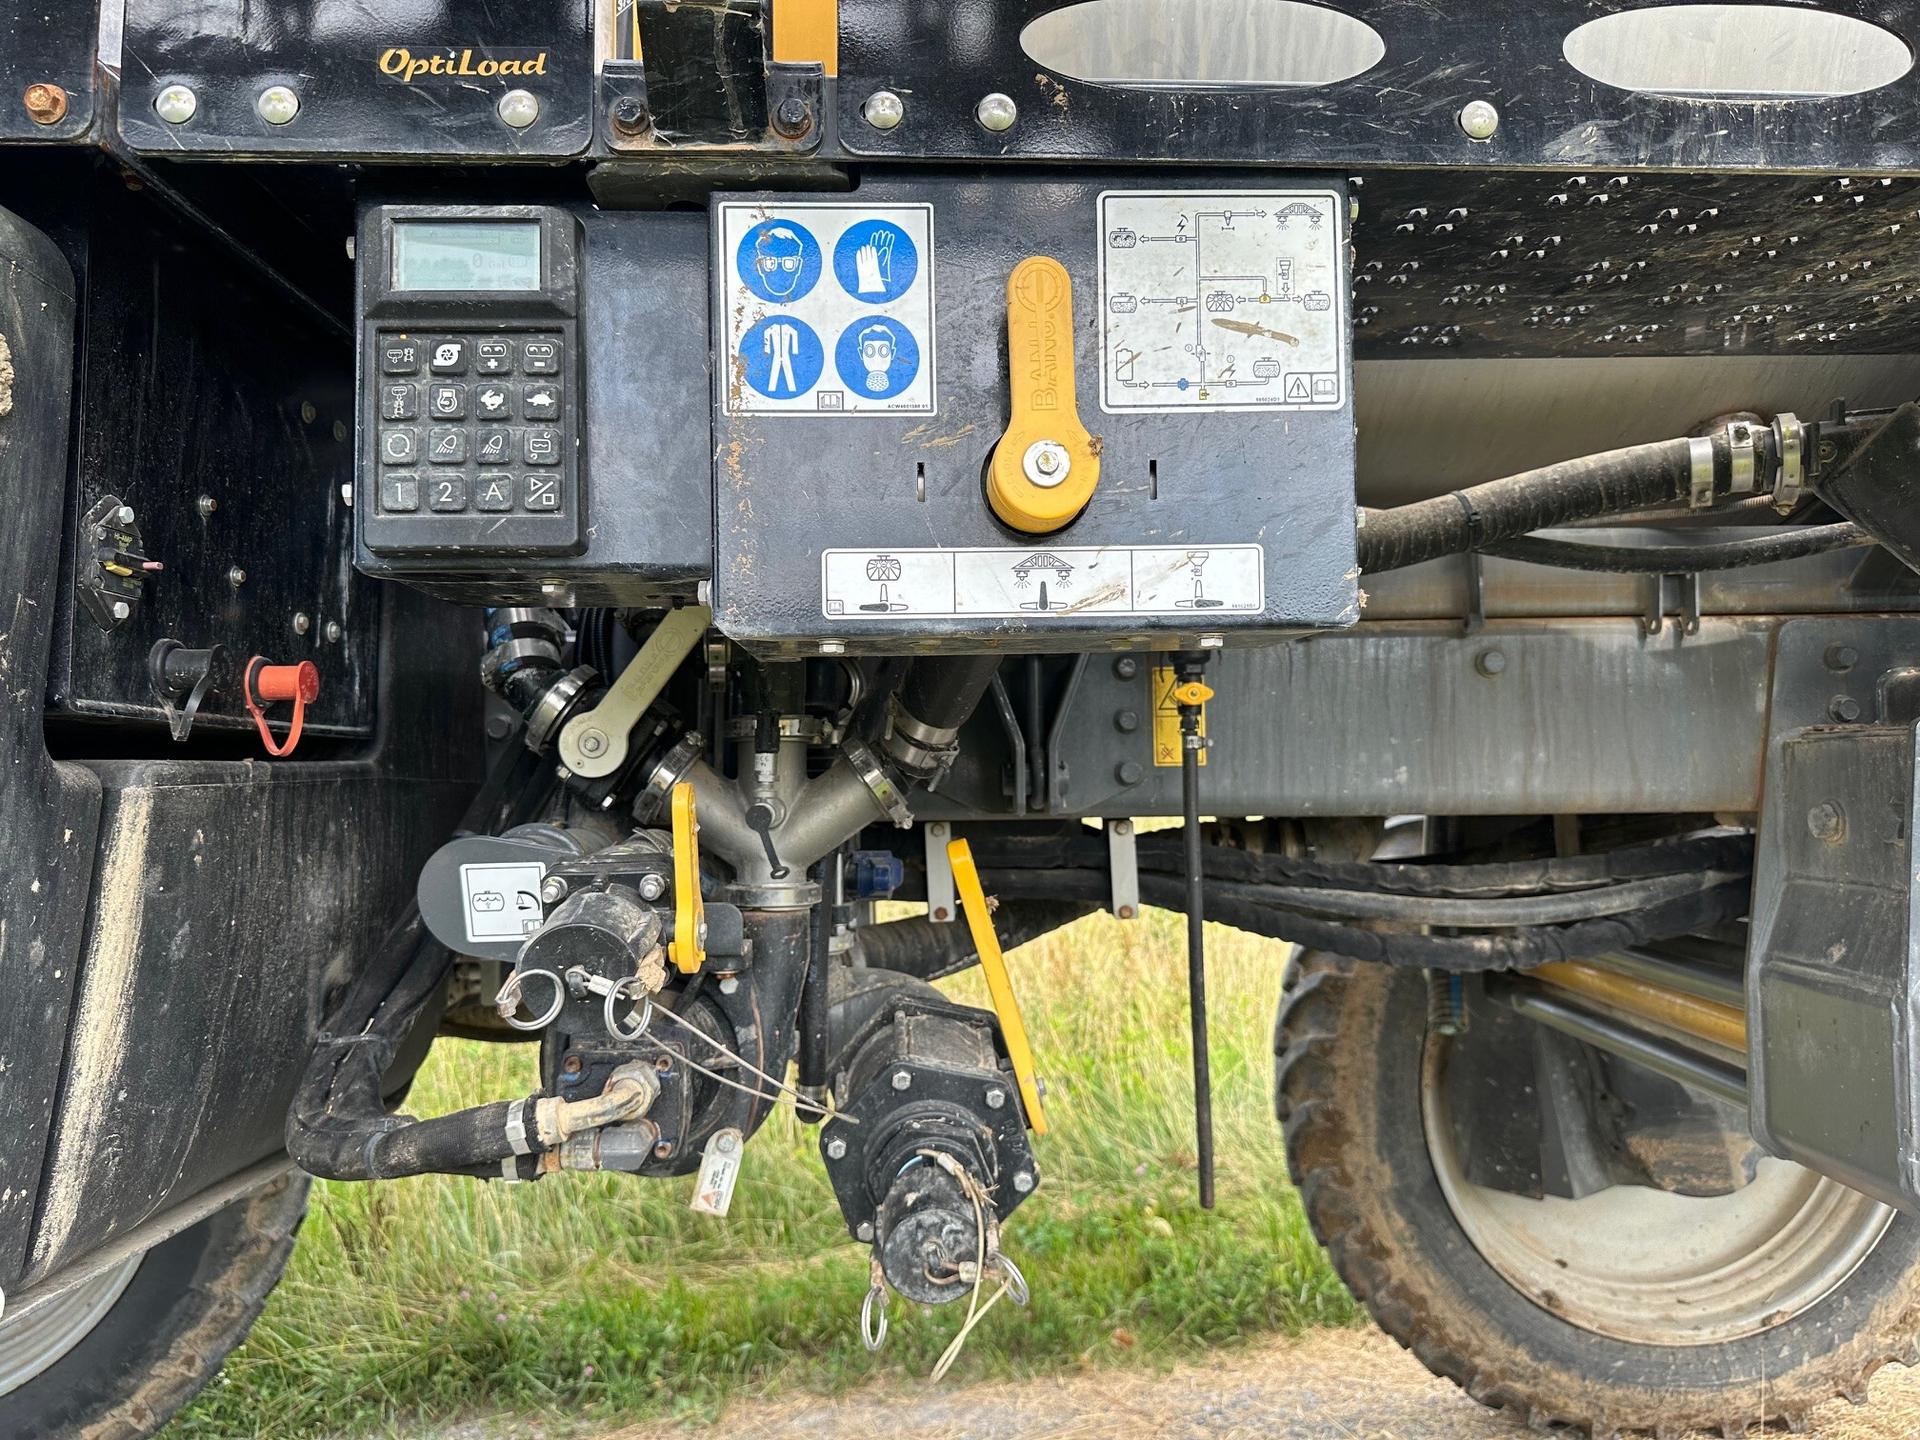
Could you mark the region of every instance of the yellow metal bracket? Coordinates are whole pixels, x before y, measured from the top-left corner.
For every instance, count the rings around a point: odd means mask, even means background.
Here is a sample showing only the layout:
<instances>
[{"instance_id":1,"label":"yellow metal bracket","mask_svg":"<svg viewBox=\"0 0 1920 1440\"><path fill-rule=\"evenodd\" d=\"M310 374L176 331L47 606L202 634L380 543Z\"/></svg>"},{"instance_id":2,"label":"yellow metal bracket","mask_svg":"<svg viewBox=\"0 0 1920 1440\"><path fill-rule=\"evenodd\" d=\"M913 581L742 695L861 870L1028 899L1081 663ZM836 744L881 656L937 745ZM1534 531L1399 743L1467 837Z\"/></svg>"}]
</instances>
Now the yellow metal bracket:
<instances>
[{"instance_id":1,"label":"yellow metal bracket","mask_svg":"<svg viewBox=\"0 0 1920 1440\"><path fill-rule=\"evenodd\" d=\"M697 837L699 828L695 807L694 789L690 782L681 782L672 787L671 802L675 903L675 933L669 944L669 956L678 970L688 975L697 972L704 961L707 925L700 885L700 869Z\"/></svg>"},{"instance_id":2,"label":"yellow metal bracket","mask_svg":"<svg viewBox=\"0 0 1920 1440\"><path fill-rule=\"evenodd\" d=\"M947 850L955 887L975 946L1001 1028L1029 1123L1035 1134L1046 1134L1048 1128L1041 1102L1031 1049L974 859L964 838L950 841Z\"/></svg>"}]
</instances>

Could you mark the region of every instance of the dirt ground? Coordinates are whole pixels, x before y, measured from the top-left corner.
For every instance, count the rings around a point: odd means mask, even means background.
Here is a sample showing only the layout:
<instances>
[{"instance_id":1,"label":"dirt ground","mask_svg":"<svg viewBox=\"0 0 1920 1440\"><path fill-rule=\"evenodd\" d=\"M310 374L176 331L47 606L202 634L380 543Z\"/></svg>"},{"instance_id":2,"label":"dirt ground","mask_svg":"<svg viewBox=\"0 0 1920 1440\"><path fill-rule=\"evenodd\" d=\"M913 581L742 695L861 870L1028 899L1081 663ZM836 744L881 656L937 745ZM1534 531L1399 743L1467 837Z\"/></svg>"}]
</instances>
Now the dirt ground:
<instances>
[{"instance_id":1,"label":"dirt ground","mask_svg":"<svg viewBox=\"0 0 1920 1440\"><path fill-rule=\"evenodd\" d=\"M1490 1440L1533 1434L1522 1423L1480 1408L1450 1385L1434 1379L1409 1355L1375 1332L1344 1330L1234 1353L1217 1362L1162 1372L1101 1371L1053 1379L949 1388L897 1387L835 1399L735 1405L713 1428L694 1431L672 1426L635 1426L604 1434L595 1440L888 1440L905 1435L927 1440L1263 1440ZM1868 1407L1856 1409L1837 1401L1816 1414L1813 1433L1828 1440L1908 1440L1920 1431L1920 1372L1889 1368L1874 1379Z\"/></svg>"}]
</instances>

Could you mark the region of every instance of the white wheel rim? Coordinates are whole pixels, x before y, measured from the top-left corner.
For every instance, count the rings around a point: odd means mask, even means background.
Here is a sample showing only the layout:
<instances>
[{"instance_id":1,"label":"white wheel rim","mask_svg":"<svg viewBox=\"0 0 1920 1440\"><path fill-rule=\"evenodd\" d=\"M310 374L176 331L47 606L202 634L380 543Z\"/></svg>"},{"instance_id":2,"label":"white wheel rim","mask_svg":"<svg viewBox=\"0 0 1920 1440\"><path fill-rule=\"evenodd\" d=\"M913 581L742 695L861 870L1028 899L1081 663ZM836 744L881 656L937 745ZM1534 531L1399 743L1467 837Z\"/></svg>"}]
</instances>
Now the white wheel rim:
<instances>
[{"instance_id":1,"label":"white wheel rim","mask_svg":"<svg viewBox=\"0 0 1920 1440\"><path fill-rule=\"evenodd\" d=\"M1423 1122L1436 1179L1461 1229L1488 1264L1527 1299L1581 1329L1628 1342L1664 1346L1712 1345L1764 1332L1800 1315L1838 1289L1867 1257L1894 1219L1891 1208L1789 1161L1763 1157L1754 1182L1724 1197L1687 1197L1641 1186L1617 1186L1576 1201L1552 1197L1536 1200L1490 1189L1470 1182L1442 1103L1443 1042L1429 1041L1422 1069Z\"/></svg>"},{"instance_id":2,"label":"white wheel rim","mask_svg":"<svg viewBox=\"0 0 1920 1440\"><path fill-rule=\"evenodd\" d=\"M120 1265L97 1274L14 1319L0 1315L0 1395L5 1395L28 1383L60 1360L92 1332L123 1294L144 1257L138 1255Z\"/></svg>"}]
</instances>

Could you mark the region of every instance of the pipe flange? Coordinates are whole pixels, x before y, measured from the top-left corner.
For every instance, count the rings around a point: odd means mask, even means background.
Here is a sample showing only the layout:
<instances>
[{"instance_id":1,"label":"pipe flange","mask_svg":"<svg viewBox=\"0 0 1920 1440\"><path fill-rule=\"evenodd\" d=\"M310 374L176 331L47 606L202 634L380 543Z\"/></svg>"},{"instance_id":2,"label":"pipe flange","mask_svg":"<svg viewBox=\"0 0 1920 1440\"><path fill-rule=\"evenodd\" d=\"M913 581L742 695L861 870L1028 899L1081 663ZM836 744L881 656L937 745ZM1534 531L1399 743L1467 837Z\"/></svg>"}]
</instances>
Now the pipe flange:
<instances>
[{"instance_id":1,"label":"pipe flange","mask_svg":"<svg viewBox=\"0 0 1920 1440\"><path fill-rule=\"evenodd\" d=\"M849 739L842 747L841 753L847 759L882 811L898 828L909 828L913 823L913 815L903 792L877 756L863 742Z\"/></svg>"},{"instance_id":2,"label":"pipe flange","mask_svg":"<svg viewBox=\"0 0 1920 1440\"><path fill-rule=\"evenodd\" d=\"M641 791L634 802L633 814L643 823L666 813L670 796L675 785L682 781L695 762L701 758L704 747L703 737L698 732L689 732L673 745L651 770Z\"/></svg>"},{"instance_id":3,"label":"pipe flange","mask_svg":"<svg viewBox=\"0 0 1920 1440\"><path fill-rule=\"evenodd\" d=\"M543 753L578 706L586 689L599 679L598 672L589 666L580 666L558 680L542 694L527 717L525 731L525 743L530 750L537 754Z\"/></svg>"}]
</instances>

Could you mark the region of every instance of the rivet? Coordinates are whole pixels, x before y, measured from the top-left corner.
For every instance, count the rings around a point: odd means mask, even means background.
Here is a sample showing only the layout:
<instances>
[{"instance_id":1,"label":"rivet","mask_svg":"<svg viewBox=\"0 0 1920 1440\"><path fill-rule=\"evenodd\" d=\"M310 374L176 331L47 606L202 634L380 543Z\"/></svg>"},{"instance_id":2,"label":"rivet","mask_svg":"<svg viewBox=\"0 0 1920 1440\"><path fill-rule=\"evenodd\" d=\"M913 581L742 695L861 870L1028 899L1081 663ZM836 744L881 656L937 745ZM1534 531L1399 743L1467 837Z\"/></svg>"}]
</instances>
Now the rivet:
<instances>
[{"instance_id":1,"label":"rivet","mask_svg":"<svg viewBox=\"0 0 1920 1440\"><path fill-rule=\"evenodd\" d=\"M307 612L296 612L292 618L291 627L297 635L307 635L311 628L311 619Z\"/></svg>"},{"instance_id":2,"label":"rivet","mask_svg":"<svg viewBox=\"0 0 1920 1440\"><path fill-rule=\"evenodd\" d=\"M300 108L299 96L289 87L284 85L267 86L258 96L255 103L256 113L268 124L278 126L287 124L295 118Z\"/></svg>"},{"instance_id":3,"label":"rivet","mask_svg":"<svg viewBox=\"0 0 1920 1440\"><path fill-rule=\"evenodd\" d=\"M976 119L983 128L993 132L1005 132L1013 126L1018 116L1018 109L1014 99L1003 93L995 92L982 97L976 107Z\"/></svg>"},{"instance_id":4,"label":"rivet","mask_svg":"<svg viewBox=\"0 0 1920 1440\"><path fill-rule=\"evenodd\" d=\"M1486 141L1491 139L1498 130L1501 118L1496 107L1486 100L1473 100L1464 105L1458 115L1458 123L1465 134L1474 141Z\"/></svg>"},{"instance_id":5,"label":"rivet","mask_svg":"<svg viewBox=\"0 0 1920 1440\"><path fill-rule=\"evenodd\" d=\"M248 578L246 570L239 566L233 566L228 570L227 578L230 585L235 588L243 586Z\"/></svg>"},{"instance_id":6,"label":"rivet","mask_svg":"<svg viewBox=\"0 0 1920 1440\"><path fill-rule=\"evenodd\" d=\"M154 109L163 120L174 125L184 124L192 119L197 111L197 97L194 91L185 85L173 84L165 87L158 93L154 101Z\"/></svg>"},{"instance_id":7,"label":"rivet","mask_svg":"<svg viewBox=\"0 0 1920 1440\"><path fill-rule=\"evenodd\" d=\"M539 118L540 104L536 97L524 89L512 89L503 94L497 104L497 112L501 120L511 128L524 129L532 125Z\"/></svg>"},{"instance_id":8,"label":"rivet","mask_svg":"<svg viewBox=\"0 0 1920 1440\"><path fill-rule=\"evenodd\" d=\"M344 632L343 628L338 621L330 620L325 623L324 632L326 640L331 643L338 643L343 636Z\"/></svg>"},{"instance_id":9,"label":"rivet","mask_svg":"<svg viewBox=\"0 0 1920 1440\"><path fill-rule=\"evenodd\" d=\"M203 494L196 500L196 509L203 518L212 516L218 509L218 500L210 495Z\"/></svg>"},{"instance_id":10,"label":"rivet","mask_svg":"<svg viewBox=\"0 0 1920 1440\"><path fill-rule=\"evenodd\" d=\"M898 126L904 117L904 105L899 95L887 90L879 90L867 97L862 107L862 114L870 126L881 131L889 131Z\"/></svg>"}]
</instances>

